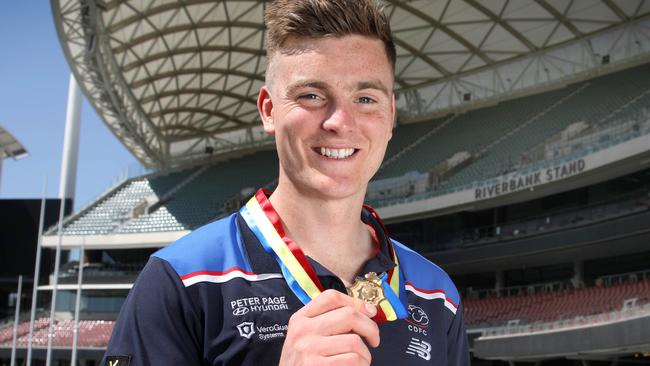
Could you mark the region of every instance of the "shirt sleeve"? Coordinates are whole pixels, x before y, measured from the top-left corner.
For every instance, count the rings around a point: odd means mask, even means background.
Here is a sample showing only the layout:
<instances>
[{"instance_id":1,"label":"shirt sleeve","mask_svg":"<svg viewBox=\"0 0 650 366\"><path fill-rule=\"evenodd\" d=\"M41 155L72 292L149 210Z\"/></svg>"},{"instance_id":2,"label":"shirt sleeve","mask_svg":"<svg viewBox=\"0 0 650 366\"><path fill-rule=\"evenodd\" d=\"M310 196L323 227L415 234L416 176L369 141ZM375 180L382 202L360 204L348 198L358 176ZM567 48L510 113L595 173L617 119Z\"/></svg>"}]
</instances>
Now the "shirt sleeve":
<instances>
[{"instance_id":1,"label":"shirt sleeve","mask_svg":"<svg viewBox=\"0 0 650 366\"><path fill-rule=\"evenodd\" d=\"M468 340L462 316L463 309L461 304L459 306L448 331L448 338L447 357L449 365L460 366L466 366L470 365L469 351L468 344Z\"/></svg>"},{"instance_id":2,"label":"shirt sleeve","mask_svg":"<svg viewBox=\"0 0 650 366\"><path fill-rule=\"evenodd\" d=\"M104 357L101 364L106 366L118 364L122 366L169 365L202 365L201 328L199 318L186 289L177 274L165 260L152 256L133 286L123 305L117 320Z\"/></svg>"}]
</instances>

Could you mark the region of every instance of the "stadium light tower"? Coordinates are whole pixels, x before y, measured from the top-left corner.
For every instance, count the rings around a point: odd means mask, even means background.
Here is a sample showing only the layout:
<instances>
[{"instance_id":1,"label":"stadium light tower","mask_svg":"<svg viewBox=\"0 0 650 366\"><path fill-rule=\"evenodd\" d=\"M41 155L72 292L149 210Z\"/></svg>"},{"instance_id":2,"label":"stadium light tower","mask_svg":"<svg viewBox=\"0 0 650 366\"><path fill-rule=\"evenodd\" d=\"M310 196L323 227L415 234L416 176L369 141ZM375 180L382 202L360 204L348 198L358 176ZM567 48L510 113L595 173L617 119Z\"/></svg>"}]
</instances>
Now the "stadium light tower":
<instances>
[{"instance_id":1,"label":"stadium light tower","mask_svg":"<svg viewBox=\"0 0 650 366\"><path fill-rule=\"evenodd\" d=\"M25 158L29 156L29 154L24 146L5 129L0 125L0 188L1 184L2 170L3 160L7 158L12 158L15 160L19 160Z\"/></svg>"},{"instance_id":2,"label":"stadium light tower","mask_svg":"<svg viewBox=\"0 0 650 366\"><path fill-rule=\"evenodd\" d=\"M56 305L58 281L60 266L62 239L63 218L65 210L66 199L74 200L78 153L81 101L81 91L74 76L71 72L69 81L68 98L62 162L59 191L59 198L61 199L59 216L58 231L58 238L55 255L54 270L52 285L52 290L49 328L46 356L46 366L51 366L54 332L54 317Z\"/></svg>"},{"instance_id":3,"label":"stadium light tower","mask_svg":"<svg viewBox=\"0 0 650 366\"><path fill-rule=\"evenodd\" d=\"M81 101L81 91L73 74L71 72L69 83L67 109L62 162L59 189L59 198L63 200L68 199L74 200L76 186L76 178L78 154L80 121Z\"/></svg>"}]
</instances>

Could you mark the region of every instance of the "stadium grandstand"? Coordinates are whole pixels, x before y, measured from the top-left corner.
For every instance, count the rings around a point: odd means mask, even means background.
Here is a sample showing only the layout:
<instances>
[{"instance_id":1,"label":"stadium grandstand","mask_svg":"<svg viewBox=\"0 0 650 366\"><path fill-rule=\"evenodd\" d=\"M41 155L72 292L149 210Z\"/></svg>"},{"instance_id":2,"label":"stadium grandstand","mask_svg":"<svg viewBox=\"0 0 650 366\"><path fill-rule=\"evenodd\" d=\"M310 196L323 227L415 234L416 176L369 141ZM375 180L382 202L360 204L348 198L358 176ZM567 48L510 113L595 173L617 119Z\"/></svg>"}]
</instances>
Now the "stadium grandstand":
<instances>
[{"instance_id":1,"label":"stadium grandstand","mask_svg":"<svg viewBox=\"0 0 650 366\"><path fill-rule=\"evenodd\" d=\"M650 71L650 0L493 0L385 0L397 46L396 89L397 121L384 163L368 188L367 200L385 221L393 237L413 247L444 268L459 286L474 365L533 363L554 364L650 364ZM198 227L238 209L257 187L274 188L278 164L272 141L261 129L255 102L265 71L263 1L105 1L52 0L52 10L62 46L76 80L103 121L149 172L126 178L63 220L61 230L53 226L43 234L44 250L73 252L47 284L39 285L39 296L48 299L53 291L58 294L53 327L46 313L35 316L32 341L35 362L43 361L48 338L53 340L53 358L65 363L77 348L79 365L98 365L120 306L149 255ZM15 324L19 359L24 359L29 341L30 319L22 317L17 325L9 318L0 327L0 359L8 359ZM81 292L80 310L74 297Z\"/></svg>"}]
</instances>

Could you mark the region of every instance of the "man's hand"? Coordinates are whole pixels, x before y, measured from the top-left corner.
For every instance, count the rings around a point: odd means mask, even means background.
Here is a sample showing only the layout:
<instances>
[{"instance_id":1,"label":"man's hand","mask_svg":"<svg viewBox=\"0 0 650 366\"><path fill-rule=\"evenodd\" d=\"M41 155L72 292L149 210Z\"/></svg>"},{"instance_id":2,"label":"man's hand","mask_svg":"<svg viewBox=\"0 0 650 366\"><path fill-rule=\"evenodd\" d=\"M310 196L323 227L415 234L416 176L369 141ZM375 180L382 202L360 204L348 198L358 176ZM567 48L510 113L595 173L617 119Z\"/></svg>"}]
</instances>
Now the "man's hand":
<instances>
[{"instance_id":1,"label":"man's hand","mask_svg":"<svg viewBox=\"0 0 650 366\"><path fill-rule=\"evenodd\" d=\"M326 290L300 310L293 314L289 321L287 335L281 354L280 365L286 366L303 365L371 365L371 355L364 341L371 347L376 347L380 344L378 325L371 318L375 316L377 311L375 306L353 298L335 290Z\"/></svg>"}]
</instances>

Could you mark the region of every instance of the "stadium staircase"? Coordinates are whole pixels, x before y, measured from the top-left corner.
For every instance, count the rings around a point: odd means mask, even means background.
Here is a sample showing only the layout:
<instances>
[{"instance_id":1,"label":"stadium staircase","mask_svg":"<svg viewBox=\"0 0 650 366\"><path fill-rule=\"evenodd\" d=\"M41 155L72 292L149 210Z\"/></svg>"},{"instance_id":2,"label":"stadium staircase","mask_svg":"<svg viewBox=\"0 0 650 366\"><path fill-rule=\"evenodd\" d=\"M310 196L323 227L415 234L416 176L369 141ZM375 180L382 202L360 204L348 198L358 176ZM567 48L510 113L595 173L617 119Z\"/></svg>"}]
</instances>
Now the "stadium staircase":
<instances>
[{"instance_id":1,"label":"stadium staircase","mask_svg":"<svg viewBox=\"0 0 650 366\"><path fill-rule=\"evenodd\" d=\"M145 198L156 194L150 183L153 178L143 177L127 180L110 192L101 197L93 204L75 214L64 222L63 235L97 235L113 233L132 218L132 213L135 207L141 203ZM160 191L168 191L185 179L187 171L182 171L156 177L156 188ZM47 235L56 235L56 226L48 230ZM198 169L192 169L192 173Z\"/></svg>"},{"instance_id":2,"label":"stadium staircase","mask_svg":"<svg viewBox=\"0 0 650 366\"><path fill-rule=\"evenodd\" d=\"M638 67L566 87L562 89L504 102L498 105L473 111L444 120L438 120L422 124L434 127L404 147L402 151L389 156L377 175L374 182L391 180L392 192L410 192L405 197L396 197L392 194L384 195L386 199L370 199L372 205L379 207L399 202L416 200L490 183L495 177L516 171L525 174L546 165L591 153L628 140L649 131L641 125L650 116L650 79L638 76L650 72L650 64ZM571 156L565 155L538 161L530 158L553 141L557 141L561 133L576 122L586 123L589 127L569 140L567 145L583 136L597 140L574 145ZM412 196L408 187L413 185L414 174L429 174L438 165L460 152L469 152L472 156L471 162L445 176L442 181L433 184L424 177L422 183L431 187ZM401 126L399 131L408 130L408 126ZM404 188L399 185L402 176ZM383 196L369 194L369 197ZM376 184L383 187L387 184Z\"/></svg>"},{"instance_id":3,"label":"stadium staircase","mask_svg":"<svg viewBox=\"0 0 650 366\"><path fill-rule=\"evenodd\" d=\"M271 181L277 174L277 158L274 152L264 151L236 160L227 161L207 168L201 175L200 179L194 179L174 192L171 196L167 197L159 208L151 213L141 216L116 230L115 233L160 232L167 231L190 230L205 224L219 216L224 203L237 194L244 188L256 188L267 182Z\"/></svg>"},{"instance_id":4,"label":"stadium staircase","mask_svg":"<svg viewBox=\"0 0 650 366\"><path fill-rule=\"evenodd\" d=\"M112 232L130 217L131 210L140 202L143 197L154 193L151 189L146 179L138 179L126 182L112 194L106 197L91 207L85 212L74 216L65 227L63 233L66 235L80 235L107 234Z\"/></svg>"},{"instance_id":5,"label":"stadium staircase","mask_svg":"<svg viewBox=\"0 0 650 366\"><path fill-rule=\"evenodd\" d=\"M149 178L149 183L154 191L166 192L159 196L156 194L157 200L151 204L147 201L147 196L140 203L148 206L143 214L126 221L114 230L117 233L145 232L171 231L184 229L166 209L163 205L179 191L203 175L209 167L206 166L196 169L179 182L163 177L159 179Z\"/></svg>"},{"instance_id":6,"label":"stadium staircase","mask_svg":"<svg viewBox=\"0 0 650 366\"><path fill-rule=\"evenodd\" d=\"M558 112L570 109L563 107L575 99L589 87L590 83L584 83L568 94L527 120L516 126L485 146L475 153L475 162L449 179L445 183L450 186L457 185L463 185L476 181L508 173L521 154L542 137L555 134L563 129L572 121L557 117Z\"/></svg>"},{"instance_id":7,"label":"stadium staircase","mask_svg":"<svg viewBox=\"0 0 650 366\"><path fill-rule=\"evenodd\" d=\"M650 115L650 83L644 78L637 80L639 78L629 77L624 80L611 80L605 79L602 81L607 87L616 88L617 82L624 82L626 87L621 90L611 94L612 99L616 100L617 107L610 109L599 107L605 115L589 124L587 129L576 135L571 137L570 140L580 141L583 137L591 135L598 136L599 141L590 141L591 143L598 142L604 142L603 140L612 140L608 146L625 141L627 137L637 137L639 134L621 134L624 136L611 136L617 133L612 127L619 126L631 123L636 125L645 118ZM527 156L535 156L534 152L543 149L545 145L550 144L555 140L560 139L557 134L539 142L522 155ZM594 151L594 147L585 147L584 152L588 153Z\"/></svg>"},{"instance_id":8,"label":"stadium staircase","mask_svg":"<svg viewBox=\"0 0 650 366\"><path fill-rule=\"evenodd\" d=\"M452 116L433 126L430 130L419 137L412 135L415 133L421 132L416 128L409 129L408 133L402 133L402 129L400 129L400 141L396 143L392 146L395 151L390 151L391 155L387 150L387 157L381 166L378 174L381 174L383 170L404 155L420 144L428 140L432 135L452 122L458 115L452 115ZM402 148L398 145L405 145L404 142L411 141L413 137L417 137L414 141Z\"/></svg>"}]
</instances>

